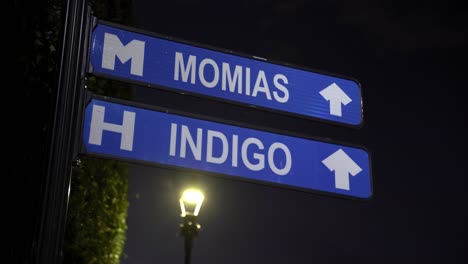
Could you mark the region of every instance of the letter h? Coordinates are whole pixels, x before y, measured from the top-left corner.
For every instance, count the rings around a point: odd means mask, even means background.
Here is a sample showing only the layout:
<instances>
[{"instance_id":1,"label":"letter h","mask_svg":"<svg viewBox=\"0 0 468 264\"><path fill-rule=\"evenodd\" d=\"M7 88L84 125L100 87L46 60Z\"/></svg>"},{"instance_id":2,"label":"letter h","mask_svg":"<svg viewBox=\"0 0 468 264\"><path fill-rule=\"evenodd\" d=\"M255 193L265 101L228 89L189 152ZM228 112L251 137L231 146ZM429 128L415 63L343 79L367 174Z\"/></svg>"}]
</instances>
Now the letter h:
<instances>
[{"instance_id":1,"label":"letter h","mask_svg":"<svg viewBox=\"0 0 468 264\"><path fill-rule=\"evenodd\" d=\"M124 124L120 125L109 123L104 122L105 110L105 106L93 105L91 123L90 133L89 140L89 144L98 145L102 145L102 135L104 130L114 132L122 134L121 135L120 149L132 151L133 147L133 140L135 121L135 112L124 111L123 116L123 123Z\"/></svg>"}]
</instances>

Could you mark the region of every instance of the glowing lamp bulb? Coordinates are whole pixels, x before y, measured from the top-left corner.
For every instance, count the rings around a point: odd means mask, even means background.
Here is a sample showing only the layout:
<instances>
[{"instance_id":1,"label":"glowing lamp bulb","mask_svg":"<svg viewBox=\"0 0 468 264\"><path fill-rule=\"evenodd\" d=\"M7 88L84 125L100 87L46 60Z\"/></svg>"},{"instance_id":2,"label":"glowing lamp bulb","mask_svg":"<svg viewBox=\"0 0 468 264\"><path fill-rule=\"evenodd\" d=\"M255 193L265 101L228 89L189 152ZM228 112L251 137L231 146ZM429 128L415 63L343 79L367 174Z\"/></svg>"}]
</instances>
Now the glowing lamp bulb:
<instances>
[{"instance_id":1,"label":"glowing lamp bulb","mask_svg":"<svg viewBox=\"0 0 468 264\"><path fill-rule=\"evenodd\" d=\"M187 215L190 215L197 216L198 214L204 199L204 195L199 190L193 189L188 189L183 192L183 193L179 201L180 201L181 211L182 212L181 216L184 217Z\"/></svg>"}]
</instances>

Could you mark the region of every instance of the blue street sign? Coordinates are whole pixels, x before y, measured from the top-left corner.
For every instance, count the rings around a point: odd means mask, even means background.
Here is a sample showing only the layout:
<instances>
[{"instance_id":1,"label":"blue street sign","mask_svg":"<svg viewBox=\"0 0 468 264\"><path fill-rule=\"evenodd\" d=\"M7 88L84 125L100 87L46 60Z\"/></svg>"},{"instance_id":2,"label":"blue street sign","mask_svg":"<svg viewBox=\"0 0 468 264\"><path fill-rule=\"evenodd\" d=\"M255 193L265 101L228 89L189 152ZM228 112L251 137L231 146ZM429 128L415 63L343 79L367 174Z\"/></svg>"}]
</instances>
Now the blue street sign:
<instances>
[{"instance_id":1,"label":"blue street sign","mask_svg":"<svg viewBox=\"0 0 468 264\"><path fill-rule=\"evenodd\" d=\"M94 29L92 33L90 59L90 71L95 74L168 90L176 91L242 105L346 126L357 127L362 126L362 104L360 85L354 80L318 72L283 63L271 62L266 59L253 56L247 56L174 39L123 27L100 22Z\"/></svg>"},{"instance_id":2,"label":"blue street sign","mask_svg":"<svg viewBox=\"0 0 468 264\"><path fill-rule=\"evenodd\" d=\"M220 174L233 179L266 183L278 186L301 189L342 196L368 199L372 196L370 158L367 152L361 148L273 133L204 120L142 108L101 100L94 98L86 107L83 133L84 153L155 165L181 168Z\"/></svg>"}]
</instances>

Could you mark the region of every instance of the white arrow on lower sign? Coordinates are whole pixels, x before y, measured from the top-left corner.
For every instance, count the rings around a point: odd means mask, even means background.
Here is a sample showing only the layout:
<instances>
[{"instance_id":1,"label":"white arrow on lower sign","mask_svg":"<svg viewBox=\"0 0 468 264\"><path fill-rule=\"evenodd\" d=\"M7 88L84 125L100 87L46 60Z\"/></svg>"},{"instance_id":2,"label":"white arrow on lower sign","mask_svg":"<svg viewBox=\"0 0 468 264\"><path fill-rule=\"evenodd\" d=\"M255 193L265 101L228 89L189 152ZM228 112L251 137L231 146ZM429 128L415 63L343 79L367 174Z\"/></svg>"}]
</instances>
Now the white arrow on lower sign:
<instances>
[{"instance_id":1,"label":"white arrow on lower sign","mask_svg":"<svg viewBox=\"0 0 468 264\"><path fill-rule=\"evenodd\" d=\"M328 86L324 89L319 92L324 99L330 102L330 114L336 116L342 116L342 104L345 105L349 104L352 100L336 83L332 83L332 84Z\"/></svg>"},{"instance_id":2,"label":"white arrow on lower sign","mask_svg":"<svg viewBox=\"0 0 468 264\"><path fill-rule=\"evenodd\" d=\"M330 170L335 172L335 188L340 189L346 190L350 190L349 175L354 176L363 170L340 148L339 150L335 152L321 162Z\"/></svg>"}]
</instances>

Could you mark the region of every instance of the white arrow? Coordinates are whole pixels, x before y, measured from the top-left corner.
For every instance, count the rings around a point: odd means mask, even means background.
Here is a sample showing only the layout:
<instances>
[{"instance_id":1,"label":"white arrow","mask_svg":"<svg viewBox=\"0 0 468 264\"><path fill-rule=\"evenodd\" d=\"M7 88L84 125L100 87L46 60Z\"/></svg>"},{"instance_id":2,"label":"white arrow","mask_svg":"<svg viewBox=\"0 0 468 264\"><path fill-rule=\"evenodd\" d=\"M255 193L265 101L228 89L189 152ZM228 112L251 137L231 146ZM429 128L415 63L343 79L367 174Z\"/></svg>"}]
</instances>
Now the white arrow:
<instances>
[{"instance_id":1,"label":"white arrow","mask_svg":"<svg viewBox=\"0 0 468 264\"><path fill-rule=\"evenodd\" d=\"M340 148L339 150L335 152L321 162L331 171L335 171L335 188L340 189L346 190L350 190L349 177L348 173L354 176L363 170Z\"/></svg>"},{"instance_id":2,"label":"white arrow","mask_svg":"<svg viewBox=\"0 0 468 264\"><path fill-rule=\"evenodd\" d=\"M336 116L342 116L342 113L341 104L345 105L349 104L352 100L336 83L332 83L332 84L328 86L324 89L319 92L324 99L330 102L330 114Z\"/></svg>"}]
</instances>

